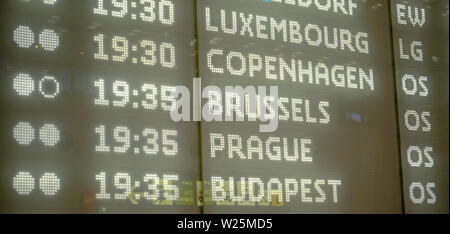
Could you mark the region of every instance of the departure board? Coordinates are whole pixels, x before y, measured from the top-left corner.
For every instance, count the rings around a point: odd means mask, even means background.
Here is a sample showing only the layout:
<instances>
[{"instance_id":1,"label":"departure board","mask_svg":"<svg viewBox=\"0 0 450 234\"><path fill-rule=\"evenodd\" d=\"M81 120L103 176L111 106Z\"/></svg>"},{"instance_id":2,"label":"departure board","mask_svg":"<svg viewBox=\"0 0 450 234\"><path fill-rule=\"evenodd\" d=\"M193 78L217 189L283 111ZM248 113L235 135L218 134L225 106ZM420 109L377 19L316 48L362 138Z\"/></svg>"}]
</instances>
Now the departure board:
<instances>
[{"instance_id":1,"label":"departure board","mask_svg":"<svg viewBox=\"0 0 450 234\"><path fill-rule=\"evenodd\" d=\"M1 155L2 212L112 213L197 213L201 210L194 204L194 183L199 180L199 169L197 124L193 122L174 123L168 116L174 101L170 93L177 85L187 86L195 74L194 2L186 0L181 1L153 0L130 1L108 0L94 1L88 0L18 1L1 1L1 39L0 43L1 59L1 145L4 150Z\"/></svg>"},{"instance_id":2,"label":"departure board","mask_svg":"<svg viewBox=\"0 0 450 234\"><path fill-rule=\"evenodd\" d=\"M278 126L274 132L259 133L259 122L247 122L243 124L232 122L205 123L202 127L203 179L211 183L211 200L220 205L206 206L205 212L292 212L296 213L333 212L371 212L390 213L401 212L401 188L396 130L395 96L389 27L388 5L386 1L344 1L338 6L317 1L301 4L290 1L229 1L200 1L198 6L199 18L200 74L204 85L216 85L223 89L224 114L248 115L253 112L244 108L244 112L235 111L236 100L230 92L225 92L225 86L279 86L277 99L278 109ZM275 110L262 107L253 114L264 112L272 115Z\"/></svg>"},{"instance_id":3,"label":"departure board","mask_svg":"<svg viewBox=\"0 0 450 234\"><path fill-rule=\"evenodd\" d=\"M401 154L403 174L405 208L407 213L429 213L433 212L448 213L449 199L449 122L449 12L449 1L392 1L391 5L393 21L393 39L395 46L396 75L398 102L398 114L400 129Z\"/></svg>"},{"instance_id":4,"label":"departure board","mask_svg":"<svg viewBox=\"0 0 450 234\"><path fill-rule=\"evenodd\" d=\"M0 0L0 213L360 213L448 213L449 187L449 4L447 0L80 0Z\"/></svg>"}]
</instances>

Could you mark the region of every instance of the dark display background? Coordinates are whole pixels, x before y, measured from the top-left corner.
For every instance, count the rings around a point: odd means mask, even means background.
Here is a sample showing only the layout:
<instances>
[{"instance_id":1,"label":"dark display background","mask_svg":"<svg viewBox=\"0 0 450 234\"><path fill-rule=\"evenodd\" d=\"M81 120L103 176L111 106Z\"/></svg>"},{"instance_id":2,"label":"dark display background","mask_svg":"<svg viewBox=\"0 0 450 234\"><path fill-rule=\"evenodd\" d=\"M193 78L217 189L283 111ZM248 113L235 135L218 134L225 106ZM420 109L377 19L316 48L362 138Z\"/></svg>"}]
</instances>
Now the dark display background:
<instances>
[{"instance_id":1,"label":"dark display background","mask_svg":"<svg viewBox=\"0 0 450 234\"><path fill-rule=\"evenodd\" d=\"M354 0L358 6L351 15L322 10L289 5L289 1L237 0L157 0L153 1L121 0L58 0L52 5L40 0L1 0L0 5L0 145L0 213L448 213L449 188L448 179L449 100L448 1L422 1ZM162 107L168 103L161 87L184 85L192 92L192 77L202 77L202 87L216 85L224 92L225 86L278 86L278 97L288 98L287 108L290 113L288 120L279 120L278 129L272 133L259 133L259 122L175 122L170 119L170 112ZM355 89L330 85L293 82L287 72L284 79L267 79L264 68L250 77L248 70L242 75L232 75L227 69L226 55L237 51L246 57L251 54L299 61L360 68L373 71L373 91L366 85ZM265 16L276 20L297 21L303 29L307 24L367 33L368 53L308 45L304 39L301 45L284 41L281 33L276 33L274 40L227 33L221 31L221 9L226 12L226 27L231 27L231 13L236 10L238 29L241 25L239 13ZM236 154L231 159L228 154L227 135L240 135L246 156L246 141L253 135L265 141L270 137L280 138L282 143L274 144L283 150L283 138L287 138L290 154L293 139L311 139L309 146L312 162L287 162L282 155L281 161L270 160L264 147L263 158L241 159ZM228 182L224 186L227 196L224 202L213 201L211 177L234 178L234 190L238 189L240 178L260 178L265 187L270 179L277 178L282 182L283 201L268 201L267 193L261 202L239 202L231 200ZM321 102L328 102L327 112L330 118L328 123L311 123L293 120L291 105L293 99L303 99L301 116L305 117L305 100L310 102L310 115L319 118L322 114L317 106ZM426 21L423 27L397 24L397 4L426 9ZM404 115L407 110L430 113L431 132L409 131L405 124ZM408 163L407 152L409 146L432 147L433 167L413 167ZM405 74L427 77L428 95L407 95L402 88L402 78ZM400 59L398 38L403 39L407 54L412 41L422 41L423 62ZM13 135L13 129L19 123L30 123L34 131L34 140L28 145L20 145ZM20 48L14 40L14 31L20 26L28 26L34 34L35 42L30 48ZM54 146L44 146L38 130L46 124L53 124L59 129L60 141ZM58 193L45 196L38 180L46 173L54 173L60 180ZM21 172L29 173L34 179L34 189L27 195L20 195L14 185L14 179ZM38 88L44 76L52 76L59 83L59 94L54 98L45 98ZM19 74L29 74L35 87L29 95L20 96L14 88L14 79ZM178 151L175 156L164 155L163 149L162 130L175 130ZM53 30L59 36L59 46L53 51L44 50L38 34L47 29ZM177 175L178 198L174 201L166 200L163 179L164 175ZM129 146L125 153L114 152L113 148L123 146L113 135L115 127L125 127L130 131ZM143 199L144 192L151 193L144 176L155 173L160 179L158 200ZM144 129L155 129L159 134L159 151L151 155L144 154L144 147L149 145ZM163 42L172 44L175 51L175 66L163 66L159 47ZM158 5L173 2L175 13L172 25L159 22L160 13ZM120 172L130 176L135 198L118 188L114 178ZM410 191L411 183L434 184L431 194L425 189L423 203L413 203L410 196L420 196L419 190ZM157 47L155 65L146 65L142 57L149 58L142 40L153 41ZM111 57L125 55L112 45L115 37L126 38L128 54L122 63ZM211 157L211 134L223 135L226 148ZM223 74L213 72L208 65L208 51L220 49L225 55L213 57L213 66L225 68ZM110 152L99 152L95 147L101 144L95 129L100 126L105 126L105 144L110 147ZM101 184L95 177L102 172L106 173L105 184L111 199L97 199ZM285 179L295 179L298 183L298 192L286 201ZM119 81L129 86L126 104L113 104L124 100L112 87ZM155 3L155 20L146 23L140 16L151 3ZM312 202L303 200L300 180L312 180L309 185ZM106 60L96 59L93 54L99 53L99 42L93 39L103 34L104 53L110 57ZM205 10L210 9L210 24L219 28L218 32L207 30ZM122 10L113 4L125 4L127 11L122 17L114 17L111 12ZM49 82L43 82L42 93L51 93L56 88ZM93 14L100 1L109 15ZM320 185L325 198L320 202L321 193L313 186L316 181L325 181ZM94 104L102 92L109 105ZM149 99L147 85L151 85L159 92ZM341 180L336 192L326 181ZM145 101L157 101L156 107L146 108ZM239 67L237 60L232 60L231 67ZM275 65L274 74L279 74L279 66ZM435 195L435 202L426 202ZM114 199L124 194L126 199ZM270 31L268 19L266 33Z\"/></svg>"}]
</instances>

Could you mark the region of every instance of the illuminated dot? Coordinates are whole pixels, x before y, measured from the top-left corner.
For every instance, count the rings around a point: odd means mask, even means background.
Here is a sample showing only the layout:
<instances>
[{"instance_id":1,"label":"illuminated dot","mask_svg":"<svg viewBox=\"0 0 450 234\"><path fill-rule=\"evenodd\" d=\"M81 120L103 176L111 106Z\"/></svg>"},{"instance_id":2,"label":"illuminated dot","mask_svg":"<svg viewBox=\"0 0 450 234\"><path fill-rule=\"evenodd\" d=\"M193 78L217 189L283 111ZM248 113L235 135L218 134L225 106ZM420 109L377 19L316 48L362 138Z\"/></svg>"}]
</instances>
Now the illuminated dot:
<instances>
[{"instance_id":1,"label":"illuminated dot","mask_svg":"<svg viewBox=\"0 0 450 234\"><path fill-rule=\"evenodd\" d=\"M136 20L137 16L136 18L136 14L132 14L131 17L133 20Z\"/></svg>"},{"instance_id":2,"label":"illuminated dot","mask_svg":"<svg viewBox=\"0 0 450 234\"><path fill-rule=\"evenodd\" d=\"M135 154L139 154L140 152L139 148L135 148L134 151Z\"/></svg>"},{"instance_id":3,"label":"illuminated dot","mask_svg":"<svg viewBox=\"0 0 450 234\"><path fill-rule=\"evenodd\" d=\"M42 0L43 2L43 3L51 5L53 5L58 1L56 0Z\"/></svg>"},{"instance_id":4,"label":"illuminated dot","mask_svg":"<svg viewBox=\"0 0 450 234\"><path fill-rule=\"evenodd\" d=\"M60 187L60 181L58 177L53 173L46 173L40 178L39 183L39 185L41 190L44 194L48 196L52 196L56 194L59 191Z\"/></svg>"},{"instance_id":5,"label":"illuminated dot","mask_svg":"<svg viewBox=\"0 0 450 234\"><path fill-rule=\"evenodd\" d=\"M40 33L39 36L39 41L40 45L44 48L44 50L50 51L54 51L55 49L59 47L59 36L52 30L46 29Z\"/></svg>"},{"instance_id":6,"label":"illuminated dot","mask_svg":"<svg viewBox=\"0 0 450 234\"><path fill-rule=\"evenodd\" d=\"M52 124L46 124L40 129L39 133L40 139L45 146L55 146L60 140L60 133L58 129Z\"/></svg>"},{"instance_id":7,"label":"illuminated dot","mask_svg":"<svg viewBox=\"0 0 450 234\"><path fill-rule=\"evenodd\" d=\"M20 122L15 126L13 131L13 135L17 142L21 145L28 145L34 140L35 134L33 127L28 123L24 122Z\"/></svg>"},{"instance_id":8,"label":"illuminated dot","mask_svg":"<svg viewBox=\"0 0 450 234\"><path fill-rule=\"evenodd\" d=\"M21 48L29 48L35 43L34 38L34 34L31 29L27 26L19 26L18 28L14 30L14 35L13 35L15 43Z\"/></svg>"},{"instance_id":9,"label":"illuminated dot","mask_svg":"<svg viewBox=\"0 0 450 234\"><path fill-rule=\"evenodd\" d=\"M34 90L34 82L32 78L28 74L20 73L14 78L13 83L13 87L16 92L21 96L29 96Z\"/></svg>"},{"instance_id":10,"label":"illuminated dot","mask_svg":"<svg viewBox=\"0 0 450 234\"><path fill-rule=\"evenodd\" d=\"M135 57L134 59L133 57L132 62L136 64L138 61Z\"/></svg>"},{"instance_id":11,"label":"illuminated dot","mask_svg":"<svg viewBox=\"0 0 450 234\"><path fill-rule=\"evenodd\" d=\"M134 96L138 96L138 90L133 90L133 94Z\"/></svg>"},{"instance_id":12,"label":"illuminated dot","mask_svg":"<svg viewBox=\"0 0 450 234\"><path fill-rule=\"evenodd\" d=\"M35 187L35 183L34 179L30 174L29 172L19 172L13 179L13 187L19 195L28 195L33 191Z\"/></svg>"},{"instance_id":13,"label":"illuminated dot","mask_svg":"<svg viewBox=\"0 0 450 234\"><path fill-rule=\"evenodd\" d=\"M138 104L139 103L134 102L133 104L133 108L137 109L139 107Z\"/></svg>"}]
</instances>

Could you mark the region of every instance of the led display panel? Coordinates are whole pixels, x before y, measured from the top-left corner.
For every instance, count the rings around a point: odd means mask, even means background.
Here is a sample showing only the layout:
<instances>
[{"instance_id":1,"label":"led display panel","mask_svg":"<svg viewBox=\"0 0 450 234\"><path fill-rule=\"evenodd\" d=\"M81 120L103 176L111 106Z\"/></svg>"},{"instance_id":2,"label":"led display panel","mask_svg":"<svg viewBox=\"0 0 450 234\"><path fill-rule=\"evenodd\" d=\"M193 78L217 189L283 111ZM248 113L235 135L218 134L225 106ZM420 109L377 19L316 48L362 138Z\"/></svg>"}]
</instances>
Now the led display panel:
<instances>
[{"instance_id":1,"label":"led display panel","mask_svg":"<svg viewBox=\"0 0 450 234\"><path fill-rule=\"evenodd\" d=\"M405 209L407 213L448 213L449 191L449 127L448 123L449 115L449 7L448 1L391 1L391 7L392 11L393 39L395 46L394 52L396 64L396 76L398 104L398 116L400 129L401 149L401 156L403 172L403 182Z\"/></svg>"},{"instance_id":2,"label":"led display panel","mask_svg":"<svg viewBox=\"0 0 450 234\"><path fill-rule=\"evenodd\" d=\"M448 213L449 187L449 3L444 0L103 0L1 0L0 8L0 213L360 213Z\"/></svg>"},{"instance_id":3,"label":"led display panel","mask_svg":"<svg viewBox=\"0 0 450 234\"><path fill-rule=\"evenodd\" d=\"M189 84L195 73L194 1L142 0L85 0L19 1L1 1L0 78L0 91L1 126L0 143L2 150L0 160L1 188L2 200L0 204L0 212L63 213L200 213L194 197L195 182L199 180L199 169L197 124L192 122L175 123L168 118L172 105L176 100L169 94L176 86Z\"/></svg>"}]
</instances>

